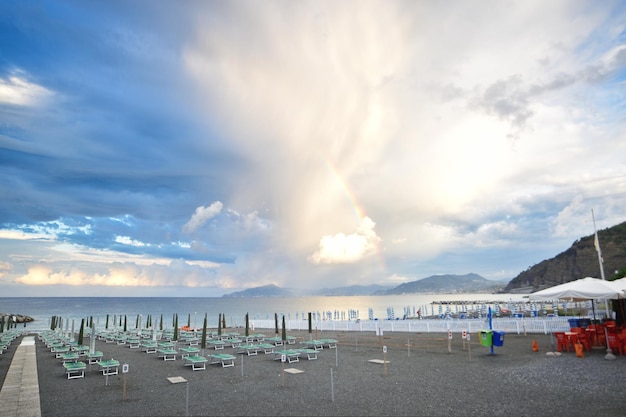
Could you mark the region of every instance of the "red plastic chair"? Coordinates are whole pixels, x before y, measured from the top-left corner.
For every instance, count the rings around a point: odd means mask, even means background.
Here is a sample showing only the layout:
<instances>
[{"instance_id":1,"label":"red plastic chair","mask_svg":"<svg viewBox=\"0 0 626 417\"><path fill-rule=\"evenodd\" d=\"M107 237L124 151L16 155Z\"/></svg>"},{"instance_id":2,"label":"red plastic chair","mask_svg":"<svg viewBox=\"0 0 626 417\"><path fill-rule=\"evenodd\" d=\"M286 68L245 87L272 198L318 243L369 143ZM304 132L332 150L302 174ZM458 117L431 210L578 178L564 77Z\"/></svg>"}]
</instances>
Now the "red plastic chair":
<instances>
[{"instance_id":1,"label":"red plastic chair","mask_svg":"<svg viewBox=\"0 0 626 417\"><path fill-rule=\"evenodd\" d=\"M602 324L598 324L597 326L596 324L596 341L599 346L602 346L606 344L605 329L605 328Z\"/></svg>"},{"instance_id":2,"label":"red plastic chair","mask_svg":"<svg viewBox=\"0 0 626 417\"><path fill-rule=\"evenodd\" d=\"M569 352L569 341L565 334L565 332L554 332L554 335L557 341L557 351L560 352L563 350L565 350Z\"/></svg>"}]
</instances>

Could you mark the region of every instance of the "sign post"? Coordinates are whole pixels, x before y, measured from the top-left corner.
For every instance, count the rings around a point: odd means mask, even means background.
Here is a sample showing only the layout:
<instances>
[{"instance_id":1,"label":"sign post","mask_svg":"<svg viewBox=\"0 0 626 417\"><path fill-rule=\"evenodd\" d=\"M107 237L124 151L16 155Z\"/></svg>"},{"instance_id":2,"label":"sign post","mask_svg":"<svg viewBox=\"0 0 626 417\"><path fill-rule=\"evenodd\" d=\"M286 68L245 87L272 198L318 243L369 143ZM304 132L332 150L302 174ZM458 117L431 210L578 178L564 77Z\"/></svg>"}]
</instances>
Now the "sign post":
<instances>
[{"instance_id":1,"label":"sign post","mask_svg":"<svg viewBox=\"0 0 626 417\"><path fill-rule=\"evenodd\" d=\"M282 385L284 388L284 375L285 363L287 359L286 355L284 354L281 355L282 369Z\"/></svg>"},{"instance_id":2,"label":"sign post","mask_svg":"<svg viewBox=\"0 0 626 417\"><path fill-rule=\"evenodd\" d=\"M384 372L384 376L388 375L387 374L387 362L386 360L387 346L383 346L383 356Z\"/></svg>"},{"instance_id":3,"label":"sign post","mask_svg":"<svg viewBox=\"0 0 626 417\"><path fill-rule=\"evenodd\" d=\"M129 364L126 363L122 365L123 381L123 400L127 399L126 398L126 392L127 378L127 374L129 370Z\"/></svg>"}]
</instances>

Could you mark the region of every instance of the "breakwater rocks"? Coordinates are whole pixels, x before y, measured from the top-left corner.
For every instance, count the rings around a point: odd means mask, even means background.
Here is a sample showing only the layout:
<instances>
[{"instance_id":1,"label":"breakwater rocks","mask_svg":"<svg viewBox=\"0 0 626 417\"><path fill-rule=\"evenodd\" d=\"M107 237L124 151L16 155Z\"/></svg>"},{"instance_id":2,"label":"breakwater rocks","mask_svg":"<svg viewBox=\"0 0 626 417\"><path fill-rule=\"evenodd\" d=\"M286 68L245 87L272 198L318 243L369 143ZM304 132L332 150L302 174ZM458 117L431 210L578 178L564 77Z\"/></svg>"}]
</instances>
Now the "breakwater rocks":
<instances>
[{"instance_id":1,"label":"breakwater rocks","mask_svg":"<svg viewBox=\"0 0 626 417\"><path fill-rule=\"evenodd\" d=\"M0 313L0 321L4 321L5 323L9 321L13 322L14 323L25 323L35 321L32 317L25 315L9 313Z\"/></svg>"}]
</instances>

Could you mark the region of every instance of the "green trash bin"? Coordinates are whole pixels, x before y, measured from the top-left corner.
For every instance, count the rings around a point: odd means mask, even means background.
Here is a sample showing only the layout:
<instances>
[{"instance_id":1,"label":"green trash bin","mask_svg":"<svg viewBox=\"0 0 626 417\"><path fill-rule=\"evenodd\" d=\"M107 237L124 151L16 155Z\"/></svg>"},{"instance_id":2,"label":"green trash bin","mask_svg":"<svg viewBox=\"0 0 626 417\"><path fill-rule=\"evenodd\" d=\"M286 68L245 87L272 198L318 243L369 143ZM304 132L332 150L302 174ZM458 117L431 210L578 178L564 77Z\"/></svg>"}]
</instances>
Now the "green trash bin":
<instances>
[{"instance_id":1,"label":"green trash bin","mask_svg":"<svg viewBox=\"0 0 626 417\"><path fill-rule=\"evenodd\" d=\"M491 347L492 345L492 334L493 334L491 330L483 330L479 331L479 339L480 343L482 346Z\"/></svg>"}]
</instances>

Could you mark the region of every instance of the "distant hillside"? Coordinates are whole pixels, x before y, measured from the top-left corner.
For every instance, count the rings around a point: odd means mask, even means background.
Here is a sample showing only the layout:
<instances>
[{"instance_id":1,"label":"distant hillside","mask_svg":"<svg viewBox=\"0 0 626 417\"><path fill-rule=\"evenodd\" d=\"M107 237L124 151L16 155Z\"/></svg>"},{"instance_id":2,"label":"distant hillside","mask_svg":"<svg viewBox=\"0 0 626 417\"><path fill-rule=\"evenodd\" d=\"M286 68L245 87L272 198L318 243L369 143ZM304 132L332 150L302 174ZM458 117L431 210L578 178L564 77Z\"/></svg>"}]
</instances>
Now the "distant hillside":
<instances>
[{"instance_id":1,"label":"distant hillside","mask_svg":"<svg viewBox=\"0 0 626 417\"><path fill-rule=\"evenodd\" d=\"M315 291L314 295L323 296L359 296L374 295L378 293L383 292L391 288L387 286L375 285L364 286L360 285L356 285L352 286L332 288L325 288Z\"/></svg>"},{"instance_id":2,"label":"distant hillside","mask_svg":"<svg viewBox=\"0 0 626 417\"><path fill-rule=\"evenodd\" d=\"M597 252L594 246L594 235L590 234L574 242L570 248L554 257L539 263L522 272L506 285L505 292L530 292L589 276L600 278L600 269ZM626 222L597 232L603 257L604 270L606 279L614 277L616 271L622 271L618 275L623 276L626 266Z\"/></svg>"},{"instance_id":3,"label":"distant hillside","mask_svg":"<svg viewBox=\"0 0 626 417\"><path fill-rule=\"evenodd\" d=\"M400 285L391 289L384 291L384 295L392 295L416 293L443 293L447 294L479 292L499 292L504 287L505 283L489 280L475 273L471 273L464 275L437 275L406 283Z\"/></svg>"},{"instance_id":4,"label":"distant hillside","mask_svg":"<svg viewBox=\"0 0 626 417\"><path fill-rule=\"evenodd\" d=\"M230 298L253 297L286 297L294 295L291 290L281 288L273 284L269 284L269 285L247 289L238 292L234 292L229 294L224 294L223 297Z\"/></svg>"}]
</instances>

